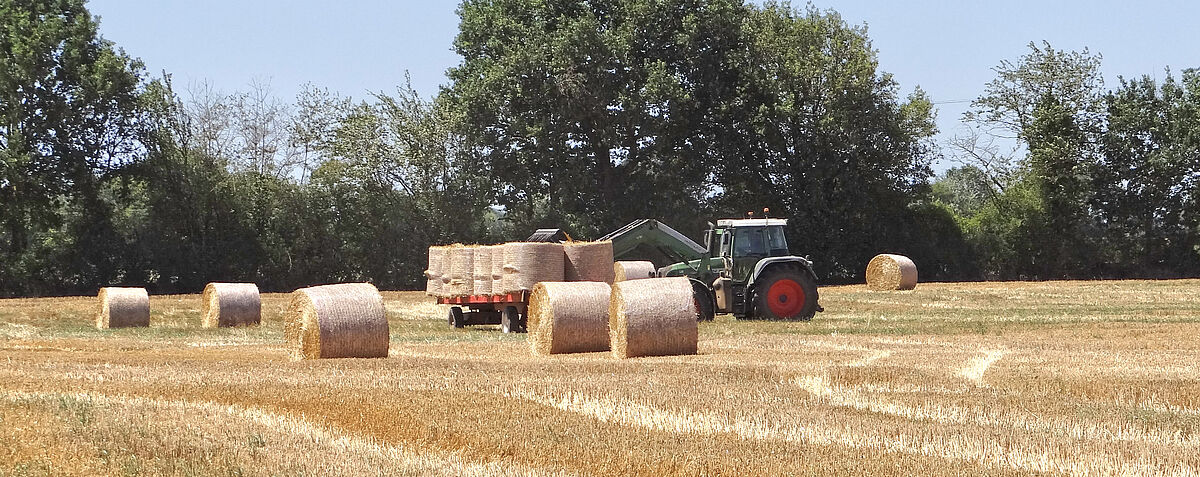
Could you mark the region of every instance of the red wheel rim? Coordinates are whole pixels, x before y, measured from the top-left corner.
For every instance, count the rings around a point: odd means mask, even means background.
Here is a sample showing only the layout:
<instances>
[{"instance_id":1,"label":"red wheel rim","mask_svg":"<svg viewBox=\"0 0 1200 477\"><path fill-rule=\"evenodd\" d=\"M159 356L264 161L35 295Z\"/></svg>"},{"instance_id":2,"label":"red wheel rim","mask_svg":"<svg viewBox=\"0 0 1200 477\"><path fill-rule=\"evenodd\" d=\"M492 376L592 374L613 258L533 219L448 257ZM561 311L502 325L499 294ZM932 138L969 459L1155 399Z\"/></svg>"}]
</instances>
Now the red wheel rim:
<instances>
[{"instance_id":1,"label":"red wheel rim","mask_svg":"<svg viewBox=\"0 0 1200 477\"><path fill-rule=\"evenodd\" d=\"M805 292L799 283L791 279L780 279L772 284L767 291L767 303L768 307L775 316L782 318L789 318L800 313L804 306L806 298Z\"/></svg>"}]
</instances>

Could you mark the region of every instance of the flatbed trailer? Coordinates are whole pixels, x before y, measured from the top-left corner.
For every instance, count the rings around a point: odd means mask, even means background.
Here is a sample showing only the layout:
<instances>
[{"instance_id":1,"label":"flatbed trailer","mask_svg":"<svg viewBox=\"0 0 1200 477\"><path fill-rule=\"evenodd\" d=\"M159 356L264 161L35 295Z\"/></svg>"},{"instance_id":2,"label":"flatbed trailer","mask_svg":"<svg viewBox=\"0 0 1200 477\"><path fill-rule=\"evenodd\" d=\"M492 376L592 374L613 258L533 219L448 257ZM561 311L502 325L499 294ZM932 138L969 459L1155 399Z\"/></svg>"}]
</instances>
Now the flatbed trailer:
<instances>
[{"instance_id":1,"label":"flatbed trailer","mask_svg":"<svg viewBox=\"0 0 1200 477\"><path fill-rule=\"evenodd\" d=\"M437 297L437 304L452 305L448 313L448 324L453 327L460 328L471 325L501 325L501 330L506 333L523 333L527 331L527 311L530 294L529 290L511 293L494 295L475 295L452 297Z\"/></svg>"}]
</instances>

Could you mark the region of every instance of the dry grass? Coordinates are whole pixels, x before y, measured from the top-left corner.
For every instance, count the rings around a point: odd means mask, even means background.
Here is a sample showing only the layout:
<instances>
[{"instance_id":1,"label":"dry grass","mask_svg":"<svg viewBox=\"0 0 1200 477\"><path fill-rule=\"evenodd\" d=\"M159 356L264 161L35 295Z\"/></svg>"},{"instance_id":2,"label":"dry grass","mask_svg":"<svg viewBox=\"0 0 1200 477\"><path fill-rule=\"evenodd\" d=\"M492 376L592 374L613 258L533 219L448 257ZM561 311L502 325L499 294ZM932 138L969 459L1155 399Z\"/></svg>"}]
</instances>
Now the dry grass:
<instances>
[{"instance_id":1,"label":"dry grass","mask_svg":"<svg viewBox=\"0 0 1200 477\"><path fill-rule=\"evenodd\" d=\"M200 329L200 296L152 297L152 328L101 331L93 328L94 298L0 300L0 475L506 475L707 475L960 474L1197 475L1200 464L1200 303L1195 298L1200 281L1190 281L925 284L913 292L872 292L864 286L822 288L824 312L810 322L737 322L726 316L700 326L699 355L616 360L607 353L530 357L522 336L500 334L494 327L454 330L446 325L444 311L421 292L383 292L391 330L390 359L289 362L279 320L288 295L264 294L261 328Z\"/></svg>"}]
</instances>

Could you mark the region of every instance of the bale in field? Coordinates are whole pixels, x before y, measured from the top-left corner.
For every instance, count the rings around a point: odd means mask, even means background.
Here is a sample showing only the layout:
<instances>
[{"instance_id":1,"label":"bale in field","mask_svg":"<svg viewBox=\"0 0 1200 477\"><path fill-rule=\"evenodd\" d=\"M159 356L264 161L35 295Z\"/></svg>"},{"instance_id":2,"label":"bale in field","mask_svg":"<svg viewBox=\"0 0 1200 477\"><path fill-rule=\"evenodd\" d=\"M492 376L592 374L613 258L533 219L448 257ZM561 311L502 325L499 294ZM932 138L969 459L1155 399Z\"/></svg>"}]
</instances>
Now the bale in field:
<instances>
[{"instance_id":1,"label":"bale in field","mask_svg":"<svg viewBox=\"0 0 1200 477\"><path fill-rule=\"evenodd\" d=\"M656 268L652 262L646 261L619 261L613 263L614 275L614 281L619 282L623 281L650 278L654 277L656 272Z\"/></svg>"},{"instance_id":2,"label":"bale in field","mask_svg":"<svg viewBox=\"0 0 1200 477\"><path fill-rule=\"evenodd\" d=\"M609 342L608 316L611 288L609 284L601 282L541 282L535 286L530 296L528 312L529 342L533 353L543 355L567 353L606 351L610 349Z\"/></svg>"},{"instance_id":3,"label":"bale in field","mask_svg":"<svg viewBox=\"0 0 1200 477\"><path fill-rule=\"evenodd\" d=\"M491 264L492 268L491 272L492 286L492 293L498 295L505 293L503 280L504 270L504 250L505 246L502 244L493 246L493 251L491 256L492 262Z\"/></svg>"},{"instance_id":4,"label":"bale in field","mask_svg":"<svg viewBox=\"0 0 1200 477\"><path fill-rule=\"evenodd\" d=\"M698 345L698 327L692 285L686 277L672 277L625 281L613 284L609 308L610 343L613 355L619 358L633 357L696 354Z\"/></svg>"},{"instance_id":5,"label":"bale in field","mask_svg":"<svg viewBox=\"0 0 1200 477\"><path fill-rule=\"evenodd\" d=\"M556 243L526 242L515 242L504 244L503 290L506 294L532 290L535 285L540 282L564 282L565 258L562 244Z\"/></svg>"},{"instance_id":6,"label":"bale in field","mask_svg":"<svg viewBox=\"0 0 1200 477\"><path fill-rule=\"evenodd\" d=\"M443 293L447 296L467 296L473 294L474 266L475 246L454 245L448 253L450 264L448 273L449 281L444 283Z\"/></svg>"},{"instance_id":7,"label":"bale in field","mask_svg":"<svg viewBox=\"0 0 1200 477\"><path fill-rule=\"evenodd\" d=\"M259 289L255 283L214 283L207 284L203 292L202 301L202 326L206 328L227 327L243 325L259 325L261 320L261 306Z\"/></svg>"},{"instance_id":8,"label":"bale in field","mask_svg":"<svg viewBox=\"0 0 1200 477\"><path fill-rule=\"evenodd\" d=\"M145 288L105 287L100 289L98 296L99 306L96 322L97 329L103 329L127 327L148 327L150 319L149 298Z\"/></svg>"},{"instance_id":9,"label":"bale in field","mask_svg":"<svg viewBox=\"0 0 1200 477\"><path fill-rule=\"evenodd\" d=\"M492 295L492 256L495 246L480 246L474 248L473 267L473 295Z\"/></svg>"},{"instance_id":10,"label":"bale in field","mask_svg":"<svg viewBox=\"0 0 1200 477\"><path fill-rule=\"evenodd\" d=\"M442 296L442 282L443 274L447 272L446 267L448 261L447 258L450 247L446 246L430 246L428 254L428 268L425 272L427 289L426 292L428 296Z\"/></svg>"},{"instance_id":11,"label":"bale in field","mask_svg":"<svg viewBox=\"0 0 1200 477\"><path fill-rule=\"evenodd\" d=\"M390 331L381 295L373 285L368 283L346 283L302 288L293 292L285 317L285 336L294 358L298 359L387 357Z\"/></svg>"},{"instance_id":12,"label":"bale in field","mask_svg":"<svg viewBox=\"0 0 1200 477\"><path fill-rule=\"evenodd\" d=\"M891 254L881 254L874 257L869 263L866 269L866 281L869 287L878 290L911 290L915 288L918 282L918 273L917 268L913 261L906 256Z\"/></svg>"},{"instance_id":13,"label":"bale in field","mask_svg":"<svg viewBox=\"0 0 1200 477\"><path fill-rule=\"evenodd\" d=\"M603 241L599 242L570 242L563 244L565 261L564 279L569 282L582 281L613 283L615 271L613 265L613 247L611 241Z\"/></svg>"}]
</instances>

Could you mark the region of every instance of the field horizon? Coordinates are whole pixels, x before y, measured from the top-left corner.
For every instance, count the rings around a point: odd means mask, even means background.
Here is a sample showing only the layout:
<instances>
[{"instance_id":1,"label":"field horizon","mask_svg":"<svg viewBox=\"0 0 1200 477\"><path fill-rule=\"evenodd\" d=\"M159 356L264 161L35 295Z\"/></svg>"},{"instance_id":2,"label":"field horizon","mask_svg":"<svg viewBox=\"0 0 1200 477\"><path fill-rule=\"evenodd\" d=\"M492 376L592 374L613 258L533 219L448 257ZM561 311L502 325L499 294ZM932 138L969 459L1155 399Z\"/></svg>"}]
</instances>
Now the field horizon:
<instances>
[{"instance_id":1,"label":"field horizon","mask_svg":"<svg viewBox=\"0 0 1200 477\"><path fill-rule=\"evenodd\" d=\"M860 285L821 287L822 312L811 322L738 321L726 315L700 325L699 355L617 360L607 353L532 356L523 335L503 334L494 325L455 330L445 324L446 309L419 291L382 291L391 329L389 358L293 361L283 340L282 314L289 294L264 294L261 327L200 329L200 295L153 295L150 328L103 330L94 328L95 297L19 298L0 301L0 475L648 475L810 475L849 474L1020 475L1200 475L1200 280L1169 280L923 283L911 292L877 292Z\"/></svg>"}]
</instances>

